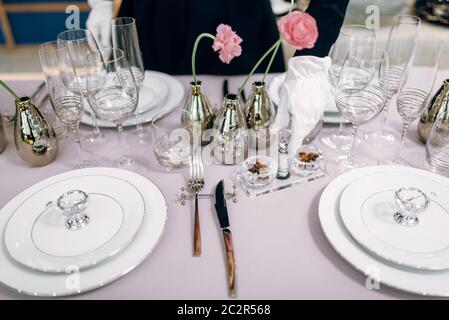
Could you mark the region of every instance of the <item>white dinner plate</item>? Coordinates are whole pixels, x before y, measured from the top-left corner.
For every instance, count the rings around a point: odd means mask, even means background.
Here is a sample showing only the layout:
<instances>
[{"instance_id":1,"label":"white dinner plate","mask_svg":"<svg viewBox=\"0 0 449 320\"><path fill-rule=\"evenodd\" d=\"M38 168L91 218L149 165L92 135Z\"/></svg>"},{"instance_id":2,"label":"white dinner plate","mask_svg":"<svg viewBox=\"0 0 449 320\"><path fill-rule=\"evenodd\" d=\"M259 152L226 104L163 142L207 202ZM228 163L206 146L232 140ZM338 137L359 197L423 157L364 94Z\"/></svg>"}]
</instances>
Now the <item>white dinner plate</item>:
<instances>
[{"instance_id":1,"label":"white dinner plate","mask_svg":"<svg viewBox=\"0 0 449 320\"><path fill-rule=\"evenodd\" d=\"M268 88L268 93L270 97L274 104L278 106L280 101L280 90L281 86L285 79L287 73L282 73L272 79ZM338 124L341 122L342 118L335 104L333 99L330 104L326 106L325 111L323 115L323 122L333 124Z\"/></svg>"},{"instance_id":2,"label":"white dinner plate","mask_svg":"<svg viewBox=\"0 0 449 320\"><path fill-rule=\"evenodd\" d=\"M0 249L0 282L17 292L35 296L62 296L82 293L99 288L125 275L141 263L153 250L161 236L165 226L167 217L167 209L165 200L159 189L147 178L129 171L112 168L91 168L71 171L54 176L38 183L27 189L8 202L0 211L0 233L4 233L7 222L19 205L34 193L47 185L74 177L93 175L104 175L124 180L133 185L142 195L144 199L146 212L140 230L136 235L134 239L124 251L95 267L79 271L75 267L63 274L47 273L36 271L16 263L8 254L3 244Z\"/></svg>"},{"instance_id":3,"label":"white dinner plate","mask_svg":"<svg viewBox=\"0 0 449 320\"><path fill-rule=\"evenodd\" d=\"M353 239L344 226L339 214L340 198L342 193L350 183L364 176L382 172L401 172L405 173L410 172L411 168L395 166L373 166L353 170L338 177L329 184L324 191L320 199L319 208L319 219L324 233L327 238L336 251L346 260L358 270L367 275L374 277L381 283L397 289L417 294L424 295L445 297L449 297L449 271L438 271L416 270L399 266L378 258L367 251L362 247ZM414 170L424 172L423 170L413 169Z\"/></svg>"},{"instance_id":4,"label":"white dinner plate","mask_svg":"<svg viewBox=\"0 0 449 320\"><path fill-rule=\"evenodd\" d=\"M156 71L145 71L145 79L150 78L157 82L164 83L167 87L168 93L164 101L163 101L158 105L144 113L140 113L132 116L124 122L124 126L135 126L136 123L141 124L152 121L155 116L161 117L169 113L179 106L184 96L185 92L184 88L179 80L172 76ZM97 118L97 122L99 127L113 128L117 126L113 123ZM82 124L92 125L93 121L91 115L85 111L81 120Z\"/></svg>"},{"instance_id":5,"label":"white dinner plate","mask_svg":"<svg viewBox=\"0 0 449 320\"><path fill-rule=\"evenodd\" d=\"M432 270L440 270L449 269L449 192L448 179L433 173L409 168L407 172L390 172L378 173L365 176L351 183L342 194L340 205L340 213L344 224L349 232L360 244L380 257L389 261L412 268ZM408 227L401 226L393 218L398 209L394 201L394 192L402 187L415 187L424 192L431 199L428 208L418 216L420 221L416 226Z\"/></svg>"},{"instance_id":6,"label":"white dinner plate","mask_svg":"<svg viewBox=\"0 0 449 320\"><path fill-rule=\"evenodd\" d=\"M65 272L70 267L75 266L80 270L94 266L122 251L133 239L140 227L144 217L145 209L144 199L138 190L131 184L124 180L113 177L101 175L85 176L71 177L43 187L24 200L15 210L8 223L4 235L4 240L6 249L13 259L27 267L45 272ZM90 219L89 224L81 230L75 231L69 230L65 225L66 217L59 212L55 205L45 209L48 201L55 201L61 194L71 190L81 190L89 194L89 204L85 211Z\"/></svg>"}]
</instances>

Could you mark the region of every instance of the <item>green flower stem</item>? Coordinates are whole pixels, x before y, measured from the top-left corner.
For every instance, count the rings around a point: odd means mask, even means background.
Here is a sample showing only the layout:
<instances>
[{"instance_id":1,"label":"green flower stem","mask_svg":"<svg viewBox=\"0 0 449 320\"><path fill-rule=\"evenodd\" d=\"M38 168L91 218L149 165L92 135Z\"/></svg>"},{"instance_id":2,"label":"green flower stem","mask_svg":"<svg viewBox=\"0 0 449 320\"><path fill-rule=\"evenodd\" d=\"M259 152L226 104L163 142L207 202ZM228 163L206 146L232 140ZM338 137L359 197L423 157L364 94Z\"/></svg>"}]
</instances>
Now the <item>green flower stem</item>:
<instances>
[{"instance_id":1,"label":"green flower stem","mask_svg":"<svg viewBox=\"0 0 449 320\"><path fill-rule=\"evenodd\" d=\"M268 73L271 68L272 64L280 46L282 41L280 42L279 42L272 55L266 69L263 77L262 82L264 82L266 77ZM291 0L291 4L290 9L288 13L289 14L293 11L294 5L294 0ZM282 36L281 35L279 39L282 40Z\"/></svg>"},{"instance_id":2,"label":"green flower stem","mask_svg":"<svg viewBox=\"0 0 449 320\"><path fill-rule=\"evenodd\" d=\"M265 52L263 56L261 57L248 75L243 83L240 87L238 91L238 96L240 96L241 92L245 86L251 76L252 76L259 66L272 51L276 49L282 41L282 39L278 39L272 46L269 50Z\"/></svg>"},{"instance_id":3,"label":"green flower stem","mask_svg":"<svg viewBox=\"0 0 449 320\"><path fill-rule=\"evenodd\" d=\"M21 100L20 99L20 97L7 85L6 84L4 81L0 80L0 85L4 87L15 99L17 101Z\"/></svg>"},{"instance_id":4,"label":"green flower stem","mask_svg":"<svg viewBox=\"0 0 449 320\"><path fill-rule=\"evenodd\" d=\"M197 48L201 39L205 37L215 40L215 38L212 34L208 33L201 33L196 39L193 47L191 65L192 63L192 74L194 83L196 83L197 79L196 78L196 71L195 66L196 58Z\"/></svg>"}]
</instances>

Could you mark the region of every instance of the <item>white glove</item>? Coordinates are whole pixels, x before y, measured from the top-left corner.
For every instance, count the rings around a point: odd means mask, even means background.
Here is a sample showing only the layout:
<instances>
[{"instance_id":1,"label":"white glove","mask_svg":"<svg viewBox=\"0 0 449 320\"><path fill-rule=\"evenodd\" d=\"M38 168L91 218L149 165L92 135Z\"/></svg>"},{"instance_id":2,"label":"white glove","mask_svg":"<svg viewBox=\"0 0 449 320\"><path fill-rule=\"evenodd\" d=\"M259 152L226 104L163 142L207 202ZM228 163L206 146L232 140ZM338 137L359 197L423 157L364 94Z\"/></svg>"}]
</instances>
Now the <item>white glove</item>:
<instances>
[{"instance_id":1,"label":"white glove","mask_svg":"<svg viewBox=\"0 0 449 320\"><path fill-rule=\"evenodd\" d=\"M111 28L110 23L112 19L113 13L113 0L88 0L88 3L91 8L89 15L86 22L87 29L92 32L100 47L106 48L111 46L110 42L111 32Z\"/></svg>"}]
</instances>

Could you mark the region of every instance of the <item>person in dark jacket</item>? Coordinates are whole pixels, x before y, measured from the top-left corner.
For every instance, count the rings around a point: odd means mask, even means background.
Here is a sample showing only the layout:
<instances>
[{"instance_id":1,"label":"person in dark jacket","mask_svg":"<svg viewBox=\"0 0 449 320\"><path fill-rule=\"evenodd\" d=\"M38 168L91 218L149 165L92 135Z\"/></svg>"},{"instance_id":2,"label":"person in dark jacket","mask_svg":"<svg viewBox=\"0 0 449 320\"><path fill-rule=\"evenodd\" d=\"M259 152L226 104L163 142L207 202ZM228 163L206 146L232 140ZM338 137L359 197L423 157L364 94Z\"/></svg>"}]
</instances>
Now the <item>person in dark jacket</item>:
<instances>
[{"instance_id":1,"label":"person in dark jacket","mask_svg":"<svg viewBox=\"0 0 449 320\"><path fill-rule=\"evenodd\" d=\"M200 33L207 32L214 34L217 26L221 23L229 24L243 40L242 45L242 54L228 65L221 62L211 47L212 41L205 38L198 47L196 68L198 74L213 74L226 75L247 74L260 57L279 37L276 21L269 0L123 0L118 15L134 17L136 21L145 68L172 74L191 74L191 57L193 45L196 38ZM345 14L349 0L311 0L307 12L313 16L317 21L319 37L314 48L296 52L296 55L313 55L321 57L326 56L338 36ZM273 62L270 72L285 72L285 67L282 50L279 50ZM262 64L256 72L263 72L267 64Z\"/></svg>"}]
</instances>

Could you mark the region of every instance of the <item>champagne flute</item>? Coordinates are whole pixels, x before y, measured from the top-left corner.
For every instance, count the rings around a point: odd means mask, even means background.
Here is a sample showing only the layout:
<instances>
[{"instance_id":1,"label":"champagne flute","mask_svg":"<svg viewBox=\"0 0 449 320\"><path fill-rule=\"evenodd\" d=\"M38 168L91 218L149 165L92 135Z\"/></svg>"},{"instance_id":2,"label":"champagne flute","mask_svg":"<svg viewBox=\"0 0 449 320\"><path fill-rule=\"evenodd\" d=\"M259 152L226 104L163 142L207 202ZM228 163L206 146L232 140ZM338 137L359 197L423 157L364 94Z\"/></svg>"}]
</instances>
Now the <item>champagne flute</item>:
<instances>
[{"instance_id":1,"label":"champagne flute","mask_svg":"<svg viewBox=\"0 0 449 320\"><path fill-rule=\"evenodd\" d=\"M394 17L393 24L391 28L386 48L389 60L390 68L390 79L388 100L381 118L381 125L380 129L365 134L364 139L371 145L380 148L393 145L396 140L394 133L386 128L386 122L389 108L389 103L391 99L399 90L401 83L408 76L404 72L407 67L414 52L417 34L421 21L418 17L409 15L399 15Z\"/></svg>"},{"instance_id":2,"label":"champagne flute","mask_svg":"<svg viewBox=\"0 0 449 320\"><path fill-rule=\"evenodd\" d=\"M120 49L125 52L125 57L129 64L138 88L140 90L143 86L145 71L140 47L135 19L130 17L119 17L111 21L113 47ZM146 133L143 124L138 122L138 111L135 112L136 129L138 138L141 143L147 142Z\"/></svg>"},{"instance_id":3,"label":"champagne flute","mask_svg":"<svg viewBox=\"0 0 449 320\"><path fill-rule=\"evenodd\" d=\"M66 48L66 53L60 57L60 75L63 82L69 90L80 95L85 110L89 109L91 118L92 116L93 129L92 133L87 136L86 142L94 147L103 146L105 138L98 126L97 117L88 104L86 97L86 72L87 56L90 52L99 50L99 47L94 37L89 30L82 29L71 29L60 33L57 37L58 45L60 49Z\"/></svg>"},{"instance_id":4,"label":"champagne flute","mask_svg":"<svg viewBox=\"0 0 449 320\"><path fill-rule=\"evenodd\" d=\"M356 139L359 125L368 122L381 112L386 103L388 95L389 71L388 57L385 51L381 49L374 49L371 47L361 46L350 49L341 71L336 90L335 99L337 107L345 119L351 122L353 127L352 141L352 145L346 158L340 157L336 162L328 161L326 164L326 170L329 175L334 177L350 170L364 166L364 162L353 155L353 150Z\"/></svg>"},{"instance_id":5,"label":"champagne flute","mask_svg":"<svg viewBox=\"0 0 449 320\"><path fill-rule=\"evenodd\" d=\"M73 133L80 161L76 168L95 167L101 165L97 162L93 161L89 161L85 159L78 130L80 121L84 110L84 106L79 95L67 89L60 77L59 62L59 58L63 49L58 49L58 43L55 41L40 44L38 52L43 72L45 77L45 81L49 94L52 106L57 116L66 127Z\"/></svg>"},{"instance_id":6,"label":"champagne flute","mask_svg":"<svg viewBox=\"0 0 449 320\"><path fill-rule=\"evenodd\" d=\"M123 126L124 121L130 117L137 107L139 95L137 86L130 67L122 50L115 48L110 48L90 53L88 56L88 66L86 74L87 94L90 103L94 110L101 119L115 123L118 129L119 139L122 151L118 166L127 169L133 168L137 161L127 156L126 155L126 141Z\"/></svg>"},{"instance_id":7,"label":"champagne flute","mask_svg":"<svg viewBox=\"0 0 449 320\"><path fill-rule=\"evenodd\" d=\"M329 79L331 84L334 89L336 88L341 70L344 62L350 49L355 47L362 46L372 47L374 49L376 45L376 36L375 31L362 25L348 25L341 28L339 36L336 41L331 50L330 55L332 62L331 68L329 74ZM349 147L352 141L352 136L344 132L344 119L341 117L339 129L328 135L322 137L321 140L323 144L332 149L338 150Z\"/></svg>"},{"instance_id":8,"label":"champagne flute","mask_svg":"<svg viewBox=\"0 0 449 320\"><path fill-rule=\"evenodd\" d=\"M396 150L396 154L391 158L379 162L380 164L395 165L401 165L410 166L412 165L402 158L401 154L409 126L411 123L419 118L424 109L428 104L435 81L441 54L441 47L436 41L421 41L416 43L416 48L413 56L409 64L404 69L397 97L397 110L403 121L403 125L399 147Z\"/></svg>"}]
</instances>

